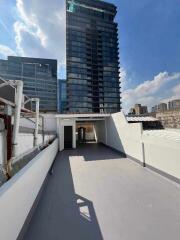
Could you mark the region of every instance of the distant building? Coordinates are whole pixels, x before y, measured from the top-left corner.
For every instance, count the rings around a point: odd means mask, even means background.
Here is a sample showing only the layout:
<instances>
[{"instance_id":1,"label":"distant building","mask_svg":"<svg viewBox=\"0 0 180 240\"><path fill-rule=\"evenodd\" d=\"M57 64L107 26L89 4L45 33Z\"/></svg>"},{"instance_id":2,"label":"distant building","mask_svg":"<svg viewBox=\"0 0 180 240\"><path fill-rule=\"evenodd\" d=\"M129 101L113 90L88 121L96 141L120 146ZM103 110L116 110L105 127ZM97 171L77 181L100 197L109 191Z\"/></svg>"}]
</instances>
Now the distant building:
<instances>
[{"instance_id":1,"label":"distant building","mask_svg":"<svg viewBox=\"0 0 180 240\"><path fill-rule=\"evenodd\" d=\"M151 109L152 114L153 113L157 112L157 105L153 106Z\"/></svg>"},{"instance_id":2,"label":"distant building","mask_svg":"<svg viewBox=\"0 0 180 240\"><path fill-rule=\"evenodd\" d=\"M45 112L51 111L52 112L57 112L57 60L35 58L19 57L9 56L7 60L0 60L0 76L7 80L22 80L24 83L24 87L23 91L25 95L33 98L36 97L40 98L40 111Z\"/></svg>"},{"instance_id":3,"label":"distant building","mask_svg":"<svg viewBox=\"0 0 180 240\"><path fill-rule=\"evenodd\" d=\"M161 103L157 105L157 111L161 112L162 111L166 111L167 109L167 104L165 103Z\"/></svg>"},{"instance_id":4,"label":"distant building","mask_svg":"<svg viewBox=\"0 0 180 240\"><path fill-rule=\"evenodd\" d=\"M136 115L147 114L148 113L148 109L147 106L143 106L140 104L134 104L136 105L132 108L130 110L128 115Z\"/></svg>"},{"instance_id":5,"label":"distant building","mask_svg":"<svg viewBox=\"0 0 180 240\"><path fill-rule=\"evenodd\" d=\"M164 128L174 128L179 129L180 127L180 99L179 99L168 102L168 106L166 103L161 103L152 107L152 110L151 115L156 117L156 118L160 120Z\"/></svg>"},{"instance_id":6,"label":"distant building","mask_svg":"<svg viewBox=\"0 0 180 240\"><path fill-rule=\"evenodd\" d=\"M135 115L135 109L133 108L131 108L128 114L129 115Z\"/></svg>"},{"instance_id":7,"label":"distant building","mask_svg":"<svg viewBox=\"0 0 180 240\"><path fill-rule=\"evenodd\" d=\"M169 110L173 110L180 109L180 99L175 100L171 101L168 103L168 106Z\"/></svg>"},{"instance_id":8,"label":"distant building","mask_svg":"<svg viewBox=\"0 0 180 240\"><path fill-rule=\"evenodd\" d=\"M163 126L159 120L151 116L126 116L126 118L129 124L130 123L142 123L143 128L144 130L151 129L151 130L154 129L163 129Z\"/></svg>"},{"instance_id":9,"label":"distant building","mask_svg":"<svg viewBox=\"0 0 180 240\"><path fill-rule=\"evenodd\" d=\"M156 118L159 119L164 127L165 128L169 128L180 129L180 110L176 109L172 110L171 110L159 112L156 113Z\"/></svg>"},{"instance_id":10,"label":"distant building","mask_svg":"<svg viewBox=\"0 0 180 240\"><path fill-rule=\"evenodd\" d=\"M156 104L153 108L152 106L152 112L160 112L167 111L168 107L167 109L167 104L165 103L161 103L157 105Z\"/></svg>"},{"instance_id":11,"label":"distant building","mask_svg":"<svg viewBox=\"0 0 180 240\"><path fill-rule=\"evenodd\" d=\"M59 87L58 91L59 95L58 102L58 111L61 113L66 113L67 107L67 84L66 79L58 79L58 89Z\"/></svg>"},{"instance_id":12,"label":"distant building","mask_svg":"<svg viewBox=\"0 0 180 240\"><path fill-rule=\"evenodd\" d=\"M135 104L134 109L135 116L136 115L147 114L148 113L148 109L147 106L143 106L140 104Z\"/></svg>"}]
</instances>

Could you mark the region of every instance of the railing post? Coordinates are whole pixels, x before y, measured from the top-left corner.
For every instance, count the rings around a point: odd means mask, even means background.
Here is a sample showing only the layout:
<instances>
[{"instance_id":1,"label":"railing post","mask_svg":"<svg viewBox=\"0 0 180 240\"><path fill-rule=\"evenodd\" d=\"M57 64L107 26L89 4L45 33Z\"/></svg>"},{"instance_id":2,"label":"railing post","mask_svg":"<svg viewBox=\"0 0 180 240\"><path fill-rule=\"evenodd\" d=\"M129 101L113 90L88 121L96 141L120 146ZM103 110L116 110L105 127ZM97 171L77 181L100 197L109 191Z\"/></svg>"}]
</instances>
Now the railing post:
<instances>
[{"instance_id":1,"label":"railing post","mask_svg":"<svg viewBox=\"0 0 180 240\"><path fill-rule=\"evenodd\" d=\"M144 142L142 142L142 151L143 157L142 155L143 159L143 167L146 167L145 152Z\"/></svg>"},{"instance_id":2,"label":"railing post","mask_svg":"<svg viewBox=\"0 0 180 240\"><path fill-rule=\"evenodd\" d=\"M35 127L34 142L34 146L37 146L38 144L38 134L39 120L39 99L37 98L35 99L36 105L36 118Z\"/></svg>"},{"instance_id":3,"label":"railing post","mask_svg":"<svg viewBox=\"0 0 180 240\"><path fill-rule=\"evenodd\" d=\"M16 157L17 153L18 137L20 121L21 106L22 102L23 90L23 82L21 81L16 81L17 87L17 89L15 99L15 104L14 121L13 133L12 144L12 157Z\"/></svg>"}]
</instances>

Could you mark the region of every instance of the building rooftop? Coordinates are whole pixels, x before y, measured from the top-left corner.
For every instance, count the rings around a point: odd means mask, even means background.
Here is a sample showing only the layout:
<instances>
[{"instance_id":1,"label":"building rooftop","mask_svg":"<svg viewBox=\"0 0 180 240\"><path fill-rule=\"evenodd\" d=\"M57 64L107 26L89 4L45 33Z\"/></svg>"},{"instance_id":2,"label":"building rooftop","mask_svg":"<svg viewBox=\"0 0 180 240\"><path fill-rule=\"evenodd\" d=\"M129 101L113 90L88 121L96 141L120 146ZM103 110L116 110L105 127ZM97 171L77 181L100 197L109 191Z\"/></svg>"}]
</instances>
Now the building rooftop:
<instances>
[{"instance_id":1,"label":"building rooftop","mask_svg":"<svg viewBox=\"0 0 180 240\"><path fill-rule=\"evenodd\" d=\"M128 122L147 122L150 121L148 122L155 121L159 121L159 120L153 117L149 116L127 116L126 118Z\"/></svg>"},{"instance_id":2,"label":"building rooftop","mask_svg":"<svg viewBox=\"0 0 180 240\"><path fill-rule=\"evenodd\" d=\"M81 145L77 150L66 150L58 154L53 168L54 172L52 176L49 175L39 203L25 236L23 240L33 240L40 239L47 240L58 239L69 240L73 239L82 240L99 240L103 239L114 240L126 239L127 240L144 240L161 239L165 240L174 239L179 239L180 231L180 190L179 186L163 177L147 169L143 168L139 165L109 148L102 145L92 144Z\"/></svg>"}]
</instances>

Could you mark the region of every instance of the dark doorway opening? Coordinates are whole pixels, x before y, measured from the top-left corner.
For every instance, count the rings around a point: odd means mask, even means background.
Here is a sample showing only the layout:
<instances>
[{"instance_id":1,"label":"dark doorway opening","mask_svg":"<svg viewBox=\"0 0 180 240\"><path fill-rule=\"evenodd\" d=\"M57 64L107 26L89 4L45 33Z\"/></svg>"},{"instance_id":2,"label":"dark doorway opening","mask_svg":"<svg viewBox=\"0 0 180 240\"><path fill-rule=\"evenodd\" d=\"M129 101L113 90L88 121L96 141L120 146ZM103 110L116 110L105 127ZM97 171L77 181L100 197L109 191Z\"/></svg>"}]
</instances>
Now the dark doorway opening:
<instances>
[{"instance_id":1,"label":"dark doorway opening","mask_svg":"<svg viewBox=\"0 0 180 240\"><path fill-rule=\"evenodd\" d=\"M73 140L72 131L72 126L64 126L64 149L72 149L72 138Z\"/></svg>"}]
</instances>

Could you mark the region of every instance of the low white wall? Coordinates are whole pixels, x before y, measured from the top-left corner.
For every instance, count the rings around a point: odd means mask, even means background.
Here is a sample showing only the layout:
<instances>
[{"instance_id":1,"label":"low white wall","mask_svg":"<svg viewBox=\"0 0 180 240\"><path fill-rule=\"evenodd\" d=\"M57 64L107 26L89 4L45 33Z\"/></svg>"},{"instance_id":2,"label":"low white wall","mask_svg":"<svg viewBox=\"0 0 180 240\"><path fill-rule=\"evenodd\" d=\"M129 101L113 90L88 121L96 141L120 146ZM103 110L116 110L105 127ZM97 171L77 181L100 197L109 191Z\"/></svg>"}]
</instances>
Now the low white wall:
<instances>
[{"instance_id":1,"label":"low white wall","mask_svg":"<svg viewBox=\"0 0 180 240\"><path fill-rule=\"evenodd\" d=\"M17 156L18 156L26 152L34 147L33 145L34 141L34 135L29 133L30 134L24 133L20 133L18 136L18 141L17 152ZM39 134L38 137L38 145L43 143L43 138L42 134ZM53 135L45 135L45 141L50 140L55 136Z\"/></svg>"},{"instance_id":2,"label":"low white wall","mask_svg":"<svg viewBox=\"0 0 180 240\"><path fill-rule=\"evenodd\" d=\"M126 119L123 113L120 112L118 113L113 114L104 121L95 123L95 126L97 137L98 142L101 142L113 148L126 154L143 162L142 141L141 143L142 125L138 123L129 124Z\"/></svg>"},{"instance_id":3,"label":"low white wall","mask_svg":"<svg viewBox=\"0 0 180 240\"><path fill-rule=\"evenodd\" d=\"M6 183L0 188L0 239L5 240L15 240L18 236L26 219L37 196L44 181L56 155L58 151L58 140L56 139L52 144L39 154L21 170L10 180Z\"/></svg>"},{"instance_id":4,"label":"low white wall","mask_svg":"<svg viewBox=\"0 0 180 240\"><path fill-rule=\"evenodd\" d=\"M25 153L30 150L35 146L33 146L34 140L34 135L30 133L20 133L18 136L17 157ZM2 165L6 158L6 148L7 150L6 143L6 132L4 131L5 132L0 132L0 165ZM45 142L48 141L52 140L54 137L54 135L45 135ZM40 145L43 143L43 139L42 134L39 134L38 137L38 145Z\"/></svg>"},{"instance_id":5,"label":"low white wall","mask_svg":"<svg viewBox=\"0 0 180 240\"><path fill-rule=\"evenodd\" d=\"M126 119L123 113L116 113L111 115L111 117L106 119L105 126L106 130L100 132L100 141L120 151L125 153L130 156L155 168L176 178L180 179L180 141L172 138L170 139L161 136L162 132L159 132L159 136L155 136L146 134L143 134L142 125L139 123L133 123L129 124ZM142 143L144 146L144 153L143 150ZM105 138L105 131L106 133L106 141ZM100 127L102 126L100 123Z\"/></svg>"},{"instance_id":6,"label":"low white wall","mask_svg":"<svg viewBox=\"0 0 180 240\"><path fill-rule=\"evenodd\" d=\"M180 144L179 140L171 139L166 138L161 136L162 132L159 132L159 136L160 137L146 134L143 134L142 125L139 123L133 123L129 124L126 119L123 113L117 113L110 115L112 116L106 119L105 123L101 122L96 124L96 129L98 141L103 143L120 151L130 156L155 168L176 178L180 179ZM144 154L143 150L142 143L144 146Z\"/></svg>"},{"instance_id":7,"label":"low white wall","mask_svg":"<svg viewBox=\"0 0 180 240\"><path fill-rule=\"evenodd\" d=\"M147 164L157 169L177 178L180 179L180 143L175 141L161 138L154 137L152 136L142 135L142 139L144 143L145 160L146 164Z\"/></svg>"}]
</instances>

